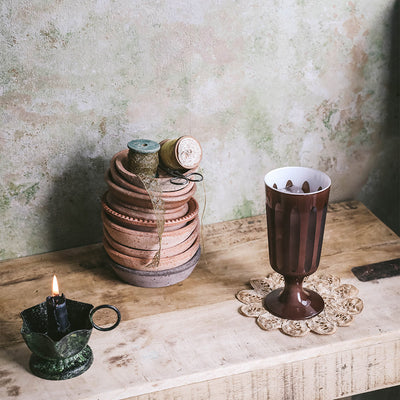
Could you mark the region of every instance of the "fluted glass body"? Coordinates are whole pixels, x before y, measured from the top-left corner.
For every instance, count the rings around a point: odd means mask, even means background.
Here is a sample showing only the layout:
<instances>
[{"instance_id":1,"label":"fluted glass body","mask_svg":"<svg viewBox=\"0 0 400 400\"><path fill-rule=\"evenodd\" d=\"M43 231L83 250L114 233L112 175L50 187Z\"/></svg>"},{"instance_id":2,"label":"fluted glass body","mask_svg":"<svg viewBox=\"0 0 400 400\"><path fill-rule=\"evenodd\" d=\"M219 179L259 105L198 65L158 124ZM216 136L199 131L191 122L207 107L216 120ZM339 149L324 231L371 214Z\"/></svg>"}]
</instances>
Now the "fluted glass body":
<instances>
[{"instance_id":1,"label":"fluted glass body","mask_svg":"<svg viewBox=\"0 0 400 400\"><path fill-rule=\"evenodd\" d=\"M330 188L330 180L327 175L319 171L307 168L297 167L287 167L272 171L265 176L266 202L266 207L270 264L275 271L283 275L285 279L285 288L275 292L275 306L269 305L267 298L265 304L273 314L290 319L303 319L315 315L323 309L323 302L319 295L316 301L313 307L309 292L302 288L302 282L305 276L312 274L317 270L320 260ZM291 193L284 190L288 180L300 188L306 181L310 187L309 193ZM314 306L319 310L306 310L303 308L314 308Z\"/></svg>"}]
</instances>

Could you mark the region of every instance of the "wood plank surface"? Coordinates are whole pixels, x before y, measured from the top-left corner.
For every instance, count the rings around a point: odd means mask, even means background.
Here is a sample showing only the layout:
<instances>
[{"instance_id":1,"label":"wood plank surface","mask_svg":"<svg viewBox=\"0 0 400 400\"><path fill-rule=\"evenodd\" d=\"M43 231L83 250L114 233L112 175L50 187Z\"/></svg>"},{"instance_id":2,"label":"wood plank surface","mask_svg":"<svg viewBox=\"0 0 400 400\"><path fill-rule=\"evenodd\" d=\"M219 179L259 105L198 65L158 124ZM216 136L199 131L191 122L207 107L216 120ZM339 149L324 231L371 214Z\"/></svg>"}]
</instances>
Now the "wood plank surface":
<instances>
[{"instance_id":1,"label":"wood plank surface","mask_svg":"<svg viewBox=\"0 0 400 400\"><path fill-rule=\"evenodd\" d=\"M400 239L359 202L334 203L329 208L320 269L336 275L358 287L365 309L349 327L341 328L332 336L308 335L302 338L287 337L280 332L265 332L257 326L254 319L244 317L237 312L240 304L235 298L237 291L247 287L250 278L261 277L272 270L269 265L265 216L260 216L204 226L202 230L202 257L192 275L183 282L168 288L150 289L134 287L119 281L109 267L106 255L100 244L0 262L0 399L55 399L136 399L140 400L161 399L333 399L400 383L400 276L368 282L358 282L351 272L352 267L400 257ZM90 341L95 358L94 364L86 373L69 381L57 382L43 380L30 374L28 366L30 352L22 341L20 311L43 301L49 293L53 273L57 274L62 291L69 298L98 305L106 303L118 306L122 314L122 324L112 332L93 332ZM107 317L103 315L98 323L107 323Z\"/></svg>"}]
</instances>

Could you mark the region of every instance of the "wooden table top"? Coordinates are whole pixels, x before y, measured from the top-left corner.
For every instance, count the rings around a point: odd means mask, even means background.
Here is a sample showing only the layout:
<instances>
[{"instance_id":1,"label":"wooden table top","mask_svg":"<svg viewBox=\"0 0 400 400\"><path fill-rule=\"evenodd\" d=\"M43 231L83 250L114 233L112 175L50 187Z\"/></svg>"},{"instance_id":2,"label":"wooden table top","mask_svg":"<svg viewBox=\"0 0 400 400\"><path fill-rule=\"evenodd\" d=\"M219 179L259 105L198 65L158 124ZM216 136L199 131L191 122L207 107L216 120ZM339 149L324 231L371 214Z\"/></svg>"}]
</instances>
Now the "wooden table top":
<instances>
[{"instance_id":1,"label":"wooden table top","mask_svg":"<svg viewBox=\"0 0 400 400\"><path fill-rule=\"evenodd\" d=\"M105 252L100 244L0 262L0 399L83 399L90 400L204 398L220 399L235 398L262 399L331 399L394 385L400 383L400 276L365 282L358 281L351 272L351 267L400 258L400 238L396 235L359 202L330 204L319 271L328 272L357 287L365 308L350 326L341 328L333 335L321 336L312 333L300 338L289 337L278 331L267 332L259 328L253 319L242 316L238 311L241 304L234 298L237 291L247 288L250 278L262 277L273 270L269 267L265 215L204 226L202 230L202 258L189 279L170 287L153 289L135 287L119 281L107 264ZM89 342L94 354L94 362L90 369L80 376L66 381L49 381L32 376L28 366L30 353L20 334L22 322L18 314L23 310L44 301L49 294L53 273L58 277L61 290L68 298L97 305L106 303L116 305L122 312L122 322L118 328L109 332L93 331ZM104 315L98 323L107 323Z\"/></svg>"}]
</instances>

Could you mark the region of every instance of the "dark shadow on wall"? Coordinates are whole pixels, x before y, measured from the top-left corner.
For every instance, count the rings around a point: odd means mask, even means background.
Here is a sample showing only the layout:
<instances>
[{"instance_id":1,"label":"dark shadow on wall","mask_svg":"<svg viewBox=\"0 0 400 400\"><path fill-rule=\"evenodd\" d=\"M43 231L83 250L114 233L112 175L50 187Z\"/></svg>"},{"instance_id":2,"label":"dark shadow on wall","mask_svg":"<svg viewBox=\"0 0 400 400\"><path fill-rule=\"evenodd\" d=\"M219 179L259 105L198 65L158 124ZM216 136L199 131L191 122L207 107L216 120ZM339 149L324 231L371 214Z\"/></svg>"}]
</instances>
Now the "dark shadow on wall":
<instances>
[{"instance_id":1,"label":"dark shadow on wall","mask_svg":"<svg viewBox=\"0 0 400 400\"><path fill-rule=\"evenodd\" d=\"M368 199L363 200L369 207L379 218L400 236L400 0L395 2L390 28L391 30L391 46L389 68L389 86L387 104L388 115L387 120L387 124L383 139L383 151L380 159L381 165L379 166L383 172L380 180L381 185L375 188L383 196L372 196L376 199L380 199L379 202L368 204ZM400 399L400 386L395 386L390 388L353 396L348 399L355 400L396 400Z\"/></svg>"},{"instance_id":2,"label":"dark shadow on wall","mask_svg":"<svg viewBox=\"0 0 400 400\"><path fill-rule=\"evenodd\" d=\"M382 172L374 182L378 182L374 188L374 195L369 198L366 194L361 200L387 225L400 235L400 0L397 0L394 5L390 28L390 48L389 71L388 93L387 104L387 118L386 125L383 137L382 155L379 157L378 166ZM351 400L396 400L400 399L400 385L389 388L352 396L346 399Z\"/></svg>"},{"instance_id":3,"label":"dark shadow on wall","mask_svg":"<svg viewBox=\"0 0 400 400\"><path fill-rule=\"evenodd\" d=\"M393 10L389 27L390 42L388 94L386 106L387 114L387 119L384 131L382 136L381 151L378 157L377 168L378 174L372 172L373 178L369 183L370 188L362 194L360 199L387 225L400 236L400 0L396 0Z\"/></svg>"},{"instance_id":4,"label":"dark shadow on wall","mask_svg":"<svg viewBox=\"0 0 400 400\"><path fill-rule=\"evenodd\" d=\"M48 248L53 251L100 242L102 238L101 207L101 196L106 190L104 175L110 161L99 157L89 159L77 153L71 160L61 175L54 180L52 190L47 202L48 228Z\"/></svg>"},{"instance_id":5,"label":"dark shadow on wall","mask_svg":"<svg viewBox=\"0 0 400 400\"><path fill-rule=\"evenodd\" d=\"M389 178L387 186L383 189L389 198L388 202L393 210L387 214L384 213L382 219L400 236L400 0L395 1L391 24L391 47L389 67L389 83L388 108L388 127L385 138L386 140L385 146L387 151L390 155L385 170Z\"/></svg>"},{"instance_id":6,"label":"dark shadow on wall","mask_svg":"<svg viewBox=\"0 0 400 400\"><path fill-rule=\"evenodd\" d=\"M388 111L388 134L398 139L400 135L400 60L400 0L397 0L394 5L393 13L391 23L391 47L389 67L390 76L389 81Z\"/></svg>"}]
</instances>

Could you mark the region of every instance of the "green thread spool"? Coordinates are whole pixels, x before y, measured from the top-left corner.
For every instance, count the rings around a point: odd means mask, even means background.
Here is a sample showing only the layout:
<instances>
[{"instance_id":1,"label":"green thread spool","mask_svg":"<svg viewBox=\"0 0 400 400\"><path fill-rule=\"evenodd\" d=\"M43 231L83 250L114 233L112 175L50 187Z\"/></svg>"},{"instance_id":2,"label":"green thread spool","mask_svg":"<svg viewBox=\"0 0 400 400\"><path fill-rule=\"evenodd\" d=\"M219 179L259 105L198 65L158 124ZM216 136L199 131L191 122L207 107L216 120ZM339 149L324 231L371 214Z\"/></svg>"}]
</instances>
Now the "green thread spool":
<instances>
[{"instance_id":1,"label":"green thread spool","mask_svg":"<svg viewBox=\"0 0 400 400\"><path fill-rule=\"evenodd\" d=\"M183 136L176 139L169 139L165 140L160 143L161 148L159 154L160 159L164 166L174 170L187 170L195 168L199 165L202 157L202 150L198 141L190 136Z\"/></svg>"},{"instance_id":2,"label":"green thread spool","mask_svg":"<svg viewBox=\"0 0 400 400\"><path fill-rule=\"evenodd\" d=\"M159 158L158 153L160 149L160 145L156 142L151 140L143 139L131 140L127 145L129 150L128 154L127 165L126 167L129 171L137 175L142 175L154 177L156 176L158 166L159 162Z\"/></svg>"}]
</instances>

